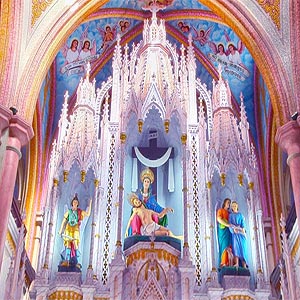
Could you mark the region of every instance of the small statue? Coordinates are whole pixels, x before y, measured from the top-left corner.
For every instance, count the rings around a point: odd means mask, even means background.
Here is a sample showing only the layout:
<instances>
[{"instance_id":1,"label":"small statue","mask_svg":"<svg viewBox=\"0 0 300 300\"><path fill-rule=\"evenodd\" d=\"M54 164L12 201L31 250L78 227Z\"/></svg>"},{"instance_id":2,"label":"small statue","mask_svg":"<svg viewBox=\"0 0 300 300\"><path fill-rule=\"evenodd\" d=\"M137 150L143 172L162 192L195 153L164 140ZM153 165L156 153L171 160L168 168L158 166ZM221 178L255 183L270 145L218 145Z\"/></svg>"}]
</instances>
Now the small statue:
<instances>
[{"instance_id":1,"label":"small statue","mask_svg":"<svg viewBox=\"0 0 300 300\"><path fill-rule=\"evenodd\" d=\"M78 263L78 258L80 255L79 251L80 237L80 225L82 220L86 217L90 216L91 210L92 198L90 201L87 211L82 210L78 208L79 202L77 194L76 193L71 202L71 208L64 214L64 218L59 231L59 235L61 235L64 241L65 250L64 251L64 255L62 255L63 261L61 265L66 266L73 266L82 267Z\"/></svg>"}]
</instances>

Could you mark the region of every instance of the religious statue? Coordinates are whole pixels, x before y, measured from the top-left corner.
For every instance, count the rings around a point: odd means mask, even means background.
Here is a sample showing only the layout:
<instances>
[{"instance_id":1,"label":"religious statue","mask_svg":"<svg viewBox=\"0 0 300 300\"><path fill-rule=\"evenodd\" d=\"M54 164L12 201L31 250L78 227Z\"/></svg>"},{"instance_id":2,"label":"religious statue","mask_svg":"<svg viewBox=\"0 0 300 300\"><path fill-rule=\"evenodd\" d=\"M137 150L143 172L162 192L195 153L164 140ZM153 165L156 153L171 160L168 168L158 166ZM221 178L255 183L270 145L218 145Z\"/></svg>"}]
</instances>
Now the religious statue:
<instances>
[{"instance_id":1,"label":"religious statue","mask_svg":"<svg viewBox=\"0 0 300 300\"><path fill-rule=\"evenodd\" d=\"M126 229L125 237L129 236L128 235L128 230L132 220L136 217L140 218L141 224L140 231L142 235L147 235L168 236L174 236L170 230L163 226L159 225L155 222L153 217L161 218L173 210L170 208L165 208L159 213L152 210L146 208L136 194L132 193L129 197L130 204L134 207Z\"/></svg>"},{"instance_id":2,"label":"religious statue","mask_svg":"<svg viewBox=\"0 0 300 300\"><path fill-rule=\"evenodd\" d=\"M246 238L245 223L245 219L243 215L238 211L238 204L235 200L231 204L231 209L232 211L229 216L229 221L231 225L230 230L232 234L232 249L234 257L234 266L239 268L240 264L243 268L247 268L246 257Z\"/></svg>"},{"instance_id":3,"label":"religious statue","mask_svg":"<svg viewBox=\"0 0 300 300\"><path fill-rule=\"evenodd\" d=\"M87 211L82 210L78 207L79 205L79 201L76 193L71 202L71 208L67 210L65 214L59 231L59 235L61 235L63 239L65 248L63 258L63 264L67 266L72 265L78 265L78 258L80 254L78 248L79 250L80 238L80 226L81 222L84 218L89 216L91 212L91 208L92 200L90 201Z\"/></svg>"},{"instance_id":4,"label":"religious statue","mask_svg":"<svg viewBox=\"0 0 300 300\"><path fill-rule=\"evenodd\" d=\"M155 197L152 193L152 185L154 181L154 174L150 168L147 168L142 171L140 175L140 179L142 183L142 186L138 193L138 197L142 204L146 208L158 213L153 215L153 220L158 224L162 226L167 227L168 223L167 216L166 214L158 215L165 209L159 205ZM141 234L140 230L142 223L138 215L134 215L130 223L128 235ZM173 209L169 208L167 209L171 212L173 212Z\"/></svg>"},{"instance_id":5,"label":"religious statue","mask_svg":"<svg viewBox=\"0 0 300 300\"><path fill-rule=\"evenodd\" d=\"M232 238L231 233L229 229L230 227L229 216L229 212L231 200L229 198L225 198L222 205L222 208L218 209L217 212L217 235L219 250L219 265L221 268L225 266L230 266L233 264L232 243Z\"/></svg>"}]
</instances>

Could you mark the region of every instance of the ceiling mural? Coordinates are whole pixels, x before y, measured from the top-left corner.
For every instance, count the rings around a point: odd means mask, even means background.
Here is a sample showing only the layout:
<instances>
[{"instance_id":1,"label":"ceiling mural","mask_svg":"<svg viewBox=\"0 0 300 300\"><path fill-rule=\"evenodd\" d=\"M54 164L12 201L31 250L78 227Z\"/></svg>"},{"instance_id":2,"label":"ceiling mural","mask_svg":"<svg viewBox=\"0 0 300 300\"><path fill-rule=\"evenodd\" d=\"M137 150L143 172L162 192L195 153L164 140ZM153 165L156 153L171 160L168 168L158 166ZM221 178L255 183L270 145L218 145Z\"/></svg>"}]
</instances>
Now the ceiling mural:
<instances>
[{"instance_id":1,"label":"ceiling mural","mask_svg":"<svg viewBox=\"0 0 300 300\"><path fill-rule=\"evenodd\" d=\"M213 78L217 76L217 66L222 64L223 78L228 81L237 104L240 102L240 94L243 93L247 113L253 138L256 136L256 132L254 116L253 98L254 90L253 77L254 62L252 56L236 34L229 27L218 21L218 16L214 17L208 9L197 1L186 1L182 0L166 1L158 1L164 9L157 12L158 17L165 20L167 32L167 38L171 44L175 44L179 55L182 44L187 45L189 37L192 38L197 64L197 76L211 91ZM152 17L148 8L151 1L110 1L92 16L92 20L79 26L69 37L57 55L56 60L56 121L58 120L65 92L68 91L69 95L74 97L80 78L84 76L87 60L91 63L92 71L98 86L112 74L112 57L117 38L120 38L120 43L123 47L128 43L129 55L132 48L132 43L136 44L142 40L143 19ZM175 17L176 13L180 16Z\"/></svg>"}]
</instances>

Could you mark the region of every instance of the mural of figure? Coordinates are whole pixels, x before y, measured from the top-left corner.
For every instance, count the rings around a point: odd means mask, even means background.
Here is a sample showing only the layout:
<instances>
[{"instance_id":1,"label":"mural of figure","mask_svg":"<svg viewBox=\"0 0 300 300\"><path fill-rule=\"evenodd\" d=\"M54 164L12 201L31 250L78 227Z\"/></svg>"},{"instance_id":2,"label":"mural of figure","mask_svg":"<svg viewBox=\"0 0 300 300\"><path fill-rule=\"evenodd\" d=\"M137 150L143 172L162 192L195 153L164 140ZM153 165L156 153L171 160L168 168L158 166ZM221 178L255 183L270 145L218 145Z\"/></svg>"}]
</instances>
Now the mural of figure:
<instances>
[{"instance_id":1,"label":"mural of figure","mask_svg":"<svg viewBox=\"0 0 300 300\"><path fill-rule=\"evenodd\" d=\"M78 39L74 39L71 41L71 45L70 48L66 49L65 47L63 50L63 55L65 56L66 62L67 64L75 61L78 60L79 54L78 47L78 43L79 45Z\"/></svg>"},{"instance_id":2,"label":"mural of figure","mask_svg":"<svg viewBox=\"0 0 300 300\"><path fill-rule=\"evenodd\" d=\"M98 27L97 28L98 31L102 37L103 42L100 48L104 51L108 48L110 43L115 40L116 34L116 26L113 27L113 28L109 25L107 25L104 31L102 28Z\"/></svg>"},{"instance_id":3,"label":"mural of figure","mask_svg":"<svg viewBox=\"0 0 300 300\"><path fill-rule=\"evenodd\" d=\"M177 24L180 30L184 33L186 33L190 31L190 26L186 24L182 21L179 21Z\"/></svg>"},{"instance_id":4,"label":"mural of figure","mask_svg":"<svg viewBox=\"0 0 300 300\"><path fill-rule=\"evenodd\" d=\"M209 35L213 27L214 26L209 27L207 30L201 29L198 32L196 28L192 26L193 29L196 35L196 36L192 38L196 41L199 41L200 45L203 46L208 42Z\"/></svg>"},{"instance_id":5,"label":"mural of figure","mask_svg":"<svg viewBox=\"0 0 300 300\"><path fill-rule=\"evenodd\" d=\"M82 60L89 57L93 55L95 55L96 51L96 43L94 39L92 48L90 48L90 44L91 44L89 40L85 40L83 43L83 46L79 54L79 60Z\"/></svg>"},{"instance_id":6,"label":"mural of figure","mask_svg":"<svg viewBox=\"0 0 300 300\"><path fill-rule=\"evenodd\" d=\"M124 33L126 32L130 25L130 22L126 20L122 20L118 22L120 23L119 24L121 32Z\"/></svg>"},{"instance_id":7,"label":"mural of figure","mask_svg":"<svg viewBox=\"0 0 300 300\"><path fill-rule=\"evenodd\" d=\"M228 48L227 52L228 56L228 60L233 63L237 64L241 66L247 70L247 67L242 63L241 56L240 56L245 48L245 46L240 39L238 42L236 47L232 41L231 41L229 36L227 32L225 30L224 34L228 43L227 49Z\"/></svg>"},{"instance_id":8,"label":"mural of figure","mask_svg":"<svg viewBox=\"0 0 300 300\"><path fill-rule=\"evenodd\" d=\"M165 208L159 213L154 211L146 208L136 194L130 194L129 200L133 208L132 214L128 222L126 230L125 237L129 236L128 235L128 230L130 226L132 220L137 217L141 220L141 224L140 229L141 235L151 235L153 234L159 236L174 236L170 230L162 226L157 224L153 219L154 216L161 218L173 210L169 208Z\"/></svg>"},{"instance_id":9,"label":"mural of figure","mask_svg":"<svg viewBox=\"0 0 300 300\"><path fill-rule=\"evenodd\" d=\"M79 201L76 193L71 202L71 207L65 214L59 231L59 235L61 235L63 239L65 248L65 253L64 260L68 263L73 262L73 264L77 264L79 255L80 235L80 224L84 217L88 217L91 213L91 209L92 199L90 201L87 211L82 210L78 207L79 205Z\"/></svg>"},{"instance_id":10,"label":"mural of figure","mask_svg":"<svg viewBox=\"0 0 300 300\"><path fill-rule=\"evenodd\" d=\"M228 62L228 52L226 51L223 43L218 43L218 45L217 46L214 42L208 41L208 46L212 49L213 53L217 55L217 57L221 59L223 63L224 62Z\"/></svg>"},{"instance_id":11,"label":"mural of figure","mask_svg":"<svg viewBox=\"0 0 300 300\"><path fill-rule=\"evenodd\" d=\"M138 197L143 205L148 209L152 210L158 214L159 214L165 209L159 205L155 197L152 193L152 185L154 181L154 174L150 168L147 168L142 171L140 175L140 179L142 183L142 186L138 193ZM140 218L136 215L137 216L133 217L130 225L129 235L141 234L140 230L141 222ZM168 223L167 215L166 214L159 218L158 215L153 215L154 221L160 225L167 227ZM173 208L169 210L173 213Z\"/></svg>"},{"instance_id":12,"label":"mural of figure","mask_svg":"<svg viewBox=\"0 0 300 300\"><path fill-rule=\"evenodd\" d=\"M229 228L232 234L232 247L234 258L234 266L237 267L241 264L243 268L247 268L246 257L246 238L245 223L245 219L243 215L238 211L238 204L235 200L231 203L231 207L232 211L229 216L229 222L233 225Z\"/></svg>"},{"instance_id":13,"label":"mural of figure","mask_svg":"<svg viewBox=\"0 0 300 300\"><path fill-rule=\"evenodd\" d=\"M228 266L232 265L232 250L231 246L232 244L232 240L231 233L229 229L230 227L229 216L229 212L231 200L229 198L225 198L222 205L222 208L218 209L217 212L217 234L219 249L219 263L220 267Z\"/></svg>"}]
</instances>

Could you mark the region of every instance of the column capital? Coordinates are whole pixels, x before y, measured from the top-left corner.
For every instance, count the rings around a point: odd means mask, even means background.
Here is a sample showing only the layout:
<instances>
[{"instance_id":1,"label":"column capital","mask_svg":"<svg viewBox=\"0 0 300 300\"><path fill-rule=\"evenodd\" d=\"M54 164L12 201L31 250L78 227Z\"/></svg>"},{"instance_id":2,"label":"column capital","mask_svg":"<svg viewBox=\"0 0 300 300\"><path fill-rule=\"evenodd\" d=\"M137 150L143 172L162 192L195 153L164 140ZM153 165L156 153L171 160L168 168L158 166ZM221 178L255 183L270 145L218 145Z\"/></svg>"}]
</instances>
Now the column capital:
<instances>
[{"instance_id":1,"label":"column capital","mask_svg":"<svg viewBox=\"0 0 300 300\"><path fill-rule=\"evenodd\" d=\"M1 104L0 105L0 135L2 131L2 130L8 127L9 126L9 122L12 116L12 111L7 108Z\"/></svg>"},{"instance_id":2,"label":"column capital","mask_svg":"<svg viewBox=\"0 0 300 300\"><path fill-rule=\"evenodd\" d=\"M31 125L24 120L24 119L17 115L13 115L10 120L9 125L9 136L18 138L22 146L27 144L34 135L33 129L32 129Z\"/></svg>"},{"instance_id":3,"label":"column capital","mask_svg":"<svg viewBox=\"0 0 300 300\"><path fill-rule=\"evenodd\" d=\"M275 140L282 149L289 154L295 153L300 151L300 117L298 117L297 122L293 120L278 128L275 136Z\"/></svg>"}]
</instances>

